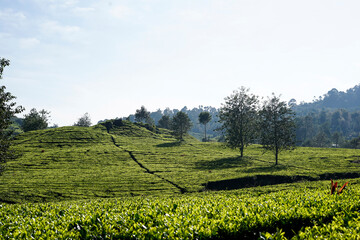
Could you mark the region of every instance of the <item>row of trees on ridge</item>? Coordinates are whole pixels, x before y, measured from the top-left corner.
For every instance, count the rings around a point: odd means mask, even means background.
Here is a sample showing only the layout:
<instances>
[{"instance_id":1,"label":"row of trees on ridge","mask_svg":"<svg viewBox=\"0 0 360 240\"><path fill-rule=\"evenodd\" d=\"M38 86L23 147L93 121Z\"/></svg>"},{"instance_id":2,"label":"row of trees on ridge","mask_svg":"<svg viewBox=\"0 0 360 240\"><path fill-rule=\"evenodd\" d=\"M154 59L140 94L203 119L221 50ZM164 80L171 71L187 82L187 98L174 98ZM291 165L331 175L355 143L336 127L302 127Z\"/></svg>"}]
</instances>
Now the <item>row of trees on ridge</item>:
<instances>
[{"instance_id":1,"label":"row of trees on ridge","mask_svg":"<svg viewBox=\"0 0 360 240\"><path fill-rule=\"evenodd\" d=\"M276 165L278 161L279 152L285 149L293 149L295 146L295 114L286 102L281 101L274 94L260 106L258 97L249 93L249 89L242 87L229 96L225 98L225 102L219 110L219 121L221 124L219 130L225 135L225 140L230 147L239 149L241 157L243 157L245 147L253 143L259 143L263 145L264 149L273 151L275 155ZM158 127L171 129L178 138L182 139L184 134L189 131L192 125L191 120L185 112L179 111L172 118L168 115L163 115L158 121ZM154 125L154 120L150 118L150 114L144 106L137 110L134 116L136 122L142 122L150 125ZM211 119L211 114L205 111L198 114L198 122L204 125L205 135L202 141L207 141L206 128Z\"/></svg>"}]
</instances>

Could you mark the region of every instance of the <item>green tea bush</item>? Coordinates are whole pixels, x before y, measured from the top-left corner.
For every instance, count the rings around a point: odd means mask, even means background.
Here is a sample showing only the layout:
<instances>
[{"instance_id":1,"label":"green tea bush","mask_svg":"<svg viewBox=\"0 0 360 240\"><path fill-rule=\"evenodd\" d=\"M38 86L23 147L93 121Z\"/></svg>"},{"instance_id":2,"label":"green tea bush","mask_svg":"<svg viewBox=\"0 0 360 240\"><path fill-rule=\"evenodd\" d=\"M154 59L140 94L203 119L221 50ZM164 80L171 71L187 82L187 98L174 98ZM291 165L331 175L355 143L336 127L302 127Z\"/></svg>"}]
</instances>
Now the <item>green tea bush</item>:
<instances>
[{"instance_id":1,"label":"green tea bush","mask_svg":"<svg viewBox=\"0 0 360 240\"><path fill-rule=\"evenodd\" d=\"M299 239L307 239L325 235L330 237L353 236L354 239L360 236L359 217L360 204L358 198L360 191L359 187L353 188L341 195L329 195L328 189L318 185L317 189L300 188L255 196L251 194L222 193L209 193L184 195L172 198L161 197L117 199L82 201L73 201L58 203L9 205L5 204L0 205L0 234L3 239L38 239L42 238L63 239L218 239L245 238L252 239L261 238L284 239L292 237Z\"/></svg>"}]
</instances>

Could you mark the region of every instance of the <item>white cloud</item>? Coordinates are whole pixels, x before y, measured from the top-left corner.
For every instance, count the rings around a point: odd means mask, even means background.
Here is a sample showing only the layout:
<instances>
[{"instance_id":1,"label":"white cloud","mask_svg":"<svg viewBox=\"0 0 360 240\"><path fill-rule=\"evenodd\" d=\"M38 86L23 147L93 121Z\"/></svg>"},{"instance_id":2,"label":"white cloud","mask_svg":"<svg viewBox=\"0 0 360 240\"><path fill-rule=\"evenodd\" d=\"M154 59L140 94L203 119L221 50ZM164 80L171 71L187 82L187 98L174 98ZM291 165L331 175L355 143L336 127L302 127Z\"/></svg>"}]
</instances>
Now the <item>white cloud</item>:
<instances>
[{"instance_id":1,"label":"white cloud","mask_svg":"<svg viewBox=\"0 0 360 240\"><path fill-rule=\"evenodd\" d=\"M17 25L25 20L26 20L26 18L25 14L19 11L15 11L12 9L6 9L4 10L0 10L0 21L4 23L15 25Z\"/></svg>"},{"instance_id":2,"label":"white cloud","mask_svg":"<svg viewBox=\"0 0 360 240\"><path fill-rule=\"evenodd\" d=\"M46 35L51 35L56 34L60 35L63 39L71 41L74 40L76 34L80 32L80 28L77 26L62 25L59 23L55 21L47 21L41 25L42 30L45 34Z\"/></svg>"},{"instance_id":3,"label":"white cloud","mask_svg":"<svg viewBox=\"0 0 360 240\"><path fill-rule=\"evenodd\" d=\"M116 18L122 18L126 17L131 14L131 10L127 7L122 5L119 5L111 7L110 12L111 15Z\"/></svg>"},{"instance_id":4,"label":"white cloud","mask_svg":"<svg viewBox=\"0 0 360 240\"><path fill-rule=\"evenodd\" d=\"M191 9L185 9L187 10L180 11L178 15L184 20L187 21L191 22L194 21L203 21L208 17L206 13L203 11L198 11Z\"/></svg>"},{"instance_id":5,"label":"white cloud","mask_svg":"<svg viewBox=\"0 0 360 240\"><path fill-rule=\"evenodd\" d=\"M87 13L95 11L95 8L89 7L77 7L73 9L73 12L78 13Z\"/></svg>"},{"instance_id":6,"label":"white cloud","mask_svg":"<svg viewBox=\"0 0 360 240\"><path fill-rule=\"evenodd\" d=\"M38 5L38 6L47 8L55 10L56 9L72 8L73 7L78 4L79 1L77 0L67 0L63 1L51 0L34 0Z\"/></svg>"},{"instance_id":7,"label":"white cloud","mask_svg":"<svg viewBox=\"0 0 360 240\"><path fill-rule=\"evenodd\" d=\"M41 42L38 39L34 38L22 38L24 39L20 39L19 42L21 48L31 48L39 44Z\"/></svg>"},{"instance_id":8,"label":"white cloud","mask_svg":"<svg viewBox=\"0 0 360 240\"><path fill-rule=\"evenodd\" d=\"M0 32L0 39L6 39L12 37L12 34L5 32Z\"/></svg>"},{"instance_id":9,"label":"white cloud","mask_svg":"<svg viewBox=\"0 0 360 240\"><path fill-rule=\"evenodd\" d=\"M70 6L70 7L75 5L78 4L79 1L77 0L67 0L64 2L64 6Z\"/></svg>"},{"instance_id":10,"label":"white cloud","mask_svg":"<svg viewBox=\"0 0 360 240\"><path fill-rule=\"evenodd\" d=\"M57 32L63 34L78 32L80 29L79 27L75 26L68 26L62 25L55 21L46 21L42 26L44 30L52 32Z\"/></svg>"}]
</instances>

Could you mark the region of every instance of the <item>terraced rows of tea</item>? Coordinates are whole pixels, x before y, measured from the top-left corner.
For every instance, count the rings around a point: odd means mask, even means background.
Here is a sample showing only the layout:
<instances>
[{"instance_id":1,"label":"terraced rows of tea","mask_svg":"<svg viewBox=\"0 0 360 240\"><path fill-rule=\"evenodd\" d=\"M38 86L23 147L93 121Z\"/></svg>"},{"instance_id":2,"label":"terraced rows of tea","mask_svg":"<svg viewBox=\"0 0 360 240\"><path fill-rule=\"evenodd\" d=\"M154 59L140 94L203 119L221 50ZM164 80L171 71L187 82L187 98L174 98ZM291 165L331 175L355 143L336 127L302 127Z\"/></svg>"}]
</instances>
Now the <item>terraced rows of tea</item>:
<instances>
[{"instance_id":1,"label":"terraced rows of tea","mask_svg":"<svg viewBox=\"0 0 360 240\"><path fill-rule=\"evenodd\" d=\"M268 186L255 188L248 190L196 193L175 196L171 198L162 196L154 197L141 197L70 201L66 201L58 203L4 204L0 205L0 235L5 239L155 239L291 239L357 239L360 234L360 226L359 215L360 207L359 196L360 192L359 179L354 179L341 195L329 195L329 181L306 183L283 184L277 187Z\"/></svg>"},{"instance_id":2,"label":"terraced rows of tea","mask_svg":"<svg viewBox=\"0 0 360 240\"><path fill-rule=\"evenodd\" d=\"M107 130L102 124L90 128L68 127L29 132L18 136L14 143L13 149L18 157L6 163L6 170L0 177L0 201L10 203L56 201L61 200L124 197L123 196L178 194L188 192L198 192L218 183L218 189L231 189L244 187L244 181L248 183L249 177L260 182L271 181L269 177L276 176L280 178L279 182L307 179L324 179L360 176L360 166L358 162L359 150L341 149L329 149L299 148L291 152L284 152L280 155L279 166L274 166L273 154L263 152L260 146L254 145L246 149L244 158L240 160L238 151L230 149L221 143L202 143L189 136L182 142L177 141L169 131L163 129L147 130L144 125L123 121L122 125Z\"/></svg>"}]
</instances>

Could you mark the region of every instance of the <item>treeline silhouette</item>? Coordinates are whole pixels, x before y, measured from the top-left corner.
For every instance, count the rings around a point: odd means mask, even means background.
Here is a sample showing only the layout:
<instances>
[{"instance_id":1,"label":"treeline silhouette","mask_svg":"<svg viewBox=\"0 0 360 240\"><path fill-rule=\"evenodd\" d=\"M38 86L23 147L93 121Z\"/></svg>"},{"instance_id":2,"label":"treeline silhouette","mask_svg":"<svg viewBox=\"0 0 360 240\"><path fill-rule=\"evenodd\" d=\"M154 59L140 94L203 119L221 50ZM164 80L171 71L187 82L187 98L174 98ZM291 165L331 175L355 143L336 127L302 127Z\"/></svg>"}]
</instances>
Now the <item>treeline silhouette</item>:
<instances>
[{"instance_id":1,"label":"treeline silhouette","mask_svg":"<svg viewBox=\"0 0 360 240\"><path fill-rule=\"evenodd\" d=\"M316 99L309 103L302 102L296 106L296 101L297 100L293 99L289 101L294 105L294 109L298 115L305 115L314 111L315 110L322 110L326 109L328 110L341 109L345 109L349 111L360 111L360 84L345 91L338 91L335 87L322 96L320 96Z\"/></svg>"},{"instance_id":2,"label":"treeline silhouette","mask_svg":"<svg viewBox=\"0 0 360 240\"><path fill-rule=\"evenodd\" d=\"M297 104L295 99L290 99L289 104L296 113L296 137L298 146L323 147L341 147L360 148L360 84L343 92L334 88L327 93L310 103L303 103ZM223 140L222 132L218 130L221 126L218 115L218 109L210 106L201 106L190 109L185 106L181 109L173 109L167 108L164 110L158 110L150 113L150 117L154 120L156 126L163 115L173 116L180 111L185 112L189 117L193 124L190 134L200 139L202 138L204 131L204 127L199 122L198 118L200 113L205 111L210 113L212 118L208 125L207 133L211 139L220 141ZM131 121L135 121L135 116L131 115L125 118Z\"/></svg>"}]
</instances>

